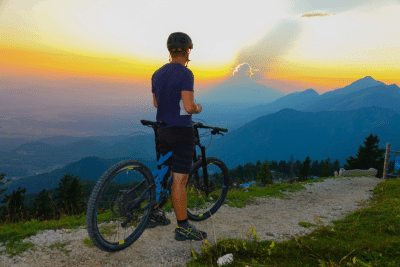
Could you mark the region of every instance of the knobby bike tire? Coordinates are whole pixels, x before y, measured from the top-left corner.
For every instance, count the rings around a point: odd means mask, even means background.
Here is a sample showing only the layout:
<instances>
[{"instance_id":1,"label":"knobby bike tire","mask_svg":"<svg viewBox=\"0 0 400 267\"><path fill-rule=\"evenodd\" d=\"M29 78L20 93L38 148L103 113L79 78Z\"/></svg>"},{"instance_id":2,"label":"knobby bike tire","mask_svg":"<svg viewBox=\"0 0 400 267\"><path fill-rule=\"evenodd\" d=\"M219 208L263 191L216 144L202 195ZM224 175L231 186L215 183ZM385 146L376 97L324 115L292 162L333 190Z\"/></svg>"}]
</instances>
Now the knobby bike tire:
<instances>
[{"instance_id":1,"label":"knobby bike tire","mask_svg":"<svg viewBox=\"0 0 400 267\"><path fill-rule=\"evenodd\" d=\"M218 158L214 157L206 157L207 167L211 164L218 166L221 170L223 175L223 184L226 187L221 186L221 194L218 199L211 208L207 211L202 213L196 214L188 209L187 212L188 219L192 221L201 221L207 219L212 215L216 213L217 211L222 205L227 195L229 188L229 175L228 168L224 162ZM200 168L202 170L202 158L193 164L190 173L189 172L188 184L194 183L194 176Z\"/></svg>"},{"instance_id":2,"label":"knobby bike tire","mask_svg":"<svg viewBox=\"0 0 400 267\"><path fill-rule=\"evenodd\" d=\"M101 177L94 188L89 199L86 215L86 220L89 237L96 246L103 251L112 252L123 250L135 242L141 235L146 228L149 221L151 208L146 210L138 226L132 234L131 234L121 242L110 243L102 237L99 231L97 223L97 205L102 193L110 181L123 169L131 167L140 172L143 176L145 180L146 186L150 187L154 182L153 176L147 166L140 162L135 160L125 160L115 164L106 171ZM155 201L155 188L153 185L149 191L151 202Z\"/></svg>"}]
</instances>

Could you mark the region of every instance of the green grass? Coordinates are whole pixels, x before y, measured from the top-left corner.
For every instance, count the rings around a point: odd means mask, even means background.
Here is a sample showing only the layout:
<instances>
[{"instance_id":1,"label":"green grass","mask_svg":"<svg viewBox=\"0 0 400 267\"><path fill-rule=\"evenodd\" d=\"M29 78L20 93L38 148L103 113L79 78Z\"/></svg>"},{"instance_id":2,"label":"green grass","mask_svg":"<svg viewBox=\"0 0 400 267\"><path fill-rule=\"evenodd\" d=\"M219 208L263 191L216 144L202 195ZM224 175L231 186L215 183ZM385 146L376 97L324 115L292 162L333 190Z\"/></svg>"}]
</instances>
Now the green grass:
<instances>
[{"instance_id":1,"label":"green grass","mask_svg":"<svg viewBox=\"0 0 400 267\"><path fill-rule=\"evenodd\" d=\"M225 267L235 266L327 266L400 266L400 179L391 179L380 183L373 189L373 198L366 203L361 203L364 208L347 215L342 221L333 221L334 226L324 226L319 218L315 218L317 225L299 221L299 225L307 228L316 225L317 229L305 236L296 236L288 241L277 243L270 241L264 241L260 242L255 229L250 226L250 235L245 232L246 239L218 239L216 245L210 246L207 240L203 243L201 256L192 251L194 259L187 266L191 267L210 266L217 266L218 258L229 253L233 253L234 261ZM261 189L255 188L249 189L247 196L257 196L266 190L268 195L280 197L279 189L272 185L272 189ZM284 185L284 190L294 190L303 186L299 185ZM319 179L305 182L309 183L323 181ZM242 200L247 198L239 194ZM328 177L336 179L342 178Z\"/></svg>"},{"instance_id":2,"label":"green grass","mask_svg":"<svg viewBox=\"0 0 400 267\"><path fill-rule=\"evenodd\" d=\"M218 239L216 245L211 246L207 240L204 241L201 254L196 254L192 248L193 259L187 266L193 267L202 266L217 266L217 259L226 254L232 253L234 257L234 262L226 266L249 266L355 266L400 266L400 179L391 179L380 183L373 189L373 198L364 204L364 208L347 215L342 221L333 221L334 226L324 226L316 216L316 223L299 222L300 226L307 228L316 226L313 232L305 236L296 236L285 242L260 241L256 231L249 225L249 231L243 233L244 239ZM36 235L40 230L53 229L75 229L80 226L86 226L86 216L84 214L77 216L69 216L59 220L41 221L32 220L28 222L14 223L0 225L0 242L8 241L5 252L12 257L21 253L30 248L35 249L33 243L22 243L21 240L32 235ZM243 207L255 201L255 197L277 197L282 198L286 196L281 192L294 192L301 189L305 189L304 184L319 182L325 180L321 178L295 184L276 184L262 188L252 187L235 191L229 191L225 203L233 207ZM50 247L63 251L66 254L70 252L64 249L65 244L58 243ZM163 208L164 211L172 211L171 199ZM88 237L83 240L84 246L94 246ZM331 179L340 179L342 178L327 177ZM105 213L101 216L109 216Z\"/></svg>"},{"instance_id":3,"label":"green grass","mask_svg":"<svg viewBox=\"0 0 400 267\"><path fill-rule=\"evenodd\" d=\"M20 254L30 248L34 249L34 244L28 242L24 243L20 241L30 236L38 234L40 231L45 230L70 229L76 229L80 226L86 226L86 215L82 214L81 215L71 216L63 218L59 220L40 221L36 220L31 220L27 222L13 223L4 224L0 225L0 242L3 243L7 242L6 247L5 253L9 254L11 258L12 257Z\"/></svg>"}]
</instances>

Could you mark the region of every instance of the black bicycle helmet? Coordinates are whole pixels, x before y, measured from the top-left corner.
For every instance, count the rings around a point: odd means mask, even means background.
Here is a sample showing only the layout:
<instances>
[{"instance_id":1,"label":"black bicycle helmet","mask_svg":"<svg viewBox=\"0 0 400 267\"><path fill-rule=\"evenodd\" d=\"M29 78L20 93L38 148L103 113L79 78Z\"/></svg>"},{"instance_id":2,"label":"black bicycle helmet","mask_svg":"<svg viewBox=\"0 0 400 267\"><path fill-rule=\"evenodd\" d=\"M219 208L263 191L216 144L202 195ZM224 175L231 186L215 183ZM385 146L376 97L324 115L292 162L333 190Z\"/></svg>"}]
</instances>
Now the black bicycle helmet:
<instances>
[{"instance_id":1,"label":"black bicycle helmet","mask_svg":"<svg viewBox=\"0 0 400 267\"><path fill-rule=\"evenodd\" d=\"M193 49L193 44L191 38L186 34L182 32L175 32L171 34L170 34L167 41L167 47L169 51L179 51L178 49L181 48L180 50L181 51L186 47L190 48L188 49Z\"/></svg>"}]
</instances>

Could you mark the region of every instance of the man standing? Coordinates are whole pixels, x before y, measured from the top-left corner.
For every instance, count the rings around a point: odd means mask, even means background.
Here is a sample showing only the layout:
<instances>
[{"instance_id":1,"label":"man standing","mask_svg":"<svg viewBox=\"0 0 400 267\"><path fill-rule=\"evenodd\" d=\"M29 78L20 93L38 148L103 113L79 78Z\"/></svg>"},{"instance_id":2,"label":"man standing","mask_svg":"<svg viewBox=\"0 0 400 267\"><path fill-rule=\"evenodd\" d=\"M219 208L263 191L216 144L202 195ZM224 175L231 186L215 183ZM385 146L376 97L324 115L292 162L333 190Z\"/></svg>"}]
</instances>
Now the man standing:
<instances>
[{"instance_id":1,"label":"man standing","mask_svg":"<svg viewBox=\"0 0 400 267\"><path fill-rule=\"evenodd\" d=\"M175 230L175 239L179 241L192 240L203 240L207 235L205 232L197 230L194 226L188 223L187 214L186 186L193 159L195 147L194 138L194 132L192 120L192 114L199 114L202 110L202 105L194 103L194 77L192 71L186 67L189 60L190 49L193 49L193 44L191 39L187 34L180 32L175 32L169 35L167 42L167 47L170 53L170 62L158 69L152 76L152 89L154 105L157 109L156 121L164 121L167 125L159 128L159 142L161 155L164 155L170 151L174 153L164 164L172 167L173 182L171 192L172 201L178 224ZM158 225L166 225L171 223L157 207L153 212L151 219L151 227Z\"/></svg>"}]
</instances>

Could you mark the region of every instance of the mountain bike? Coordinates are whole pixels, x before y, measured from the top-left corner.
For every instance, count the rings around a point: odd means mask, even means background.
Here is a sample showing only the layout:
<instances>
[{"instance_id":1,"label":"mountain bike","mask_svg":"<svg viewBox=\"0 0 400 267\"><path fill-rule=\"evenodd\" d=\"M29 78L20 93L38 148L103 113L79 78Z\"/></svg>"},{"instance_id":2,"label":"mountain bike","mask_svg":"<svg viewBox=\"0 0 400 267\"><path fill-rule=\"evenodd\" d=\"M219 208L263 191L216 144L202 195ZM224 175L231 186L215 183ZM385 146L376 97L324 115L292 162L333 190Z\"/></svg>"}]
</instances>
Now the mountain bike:
<instances>
[{"instance_id":1,"label":"mountain bike","mask_svg":"<svg viewBox=\"0 0 400 267\"><path fill-rule=\"evenodd\" d=\"M173 180L171 166L162 165L172 155L172 151L160 157L160 153L157 130L161 126L165 126L166 122L140 121L144 126L153 127L155 134L157 169L152 173L147 166L135 159L125 160L117 163L108 169L100 178L94 188L89 199L86 215L86 220L89 237L96 246L103 251L112 252L123 250L135 242L141 235L147 227L153 209L158 204L161 209L168 201ZM227 129L209 126L195 122L193 126L195 137L195 144L201 148L201 155L196 156L196 150L194 153L193 162L186 187L187 201L187 211L188 219L192 221L201 221L207 219L219 209L223 203L228 192L229 184L228 168L222 160L214 157L206 157L205 148L200 142L198 128L212 129L211 135L219 134L224 135L219 132L228 132Z\"/></svg>"}]
</instances>

